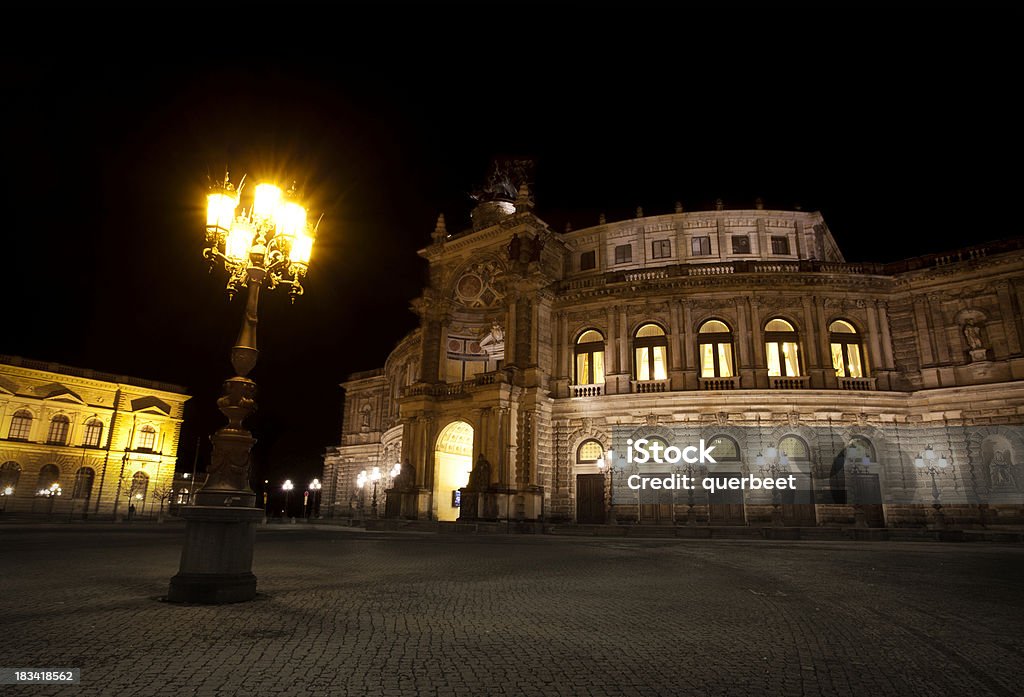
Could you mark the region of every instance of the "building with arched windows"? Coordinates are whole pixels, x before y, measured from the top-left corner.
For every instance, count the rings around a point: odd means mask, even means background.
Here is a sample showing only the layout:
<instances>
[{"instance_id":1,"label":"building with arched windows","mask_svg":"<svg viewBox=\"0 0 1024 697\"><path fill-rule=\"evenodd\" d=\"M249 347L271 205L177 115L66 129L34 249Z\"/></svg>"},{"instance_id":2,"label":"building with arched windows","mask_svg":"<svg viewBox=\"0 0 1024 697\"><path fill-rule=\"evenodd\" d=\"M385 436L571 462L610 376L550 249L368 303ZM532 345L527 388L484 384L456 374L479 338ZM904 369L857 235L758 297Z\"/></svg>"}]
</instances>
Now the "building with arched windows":
<instances>
[{"instance_id":1,"label":"building with arched windows","mask_svg":"<svg viewBox=\"0 0 1024 697\"><path fill-rule=\"evenodd\" d=\"M0 512L7 514L33 513L70 518L75 517L126 515L129 505L134 504L138 516L161 510L160 498L170 498L184 405L189 398L181 387L169 384L9 356L0 356Z\"/></svg>"},{"instance_id":2,"label":"building with arched windows","mask_svg":"<svg viewBox=\"0 0 1024 697\"><path fill-rule=\"evenodd\" d=\"M528 521L893 526L950 523L966 525L1020 521L1024 488L1024 240L1016 239L890 263L847 263L820 213L763 209L674 212L556 233L534 214L529 190L523 185L514 199L500 192L481 200L467 229L449 233L442 215L422 255L430 265L430 284L412 304L421 321L379 369L353 375L347 382L341 443L326 452L323 496L330 515L369 515L370 495L360 472L380 473L377 514L417 520L523 520ZM792 475L798 486L786 492L634 489L630 476L688 473L692 476ZM628 462L628 442L640 439L681 447L703 441L715 447L714 464Z\"/></svg>"}]
</instances>

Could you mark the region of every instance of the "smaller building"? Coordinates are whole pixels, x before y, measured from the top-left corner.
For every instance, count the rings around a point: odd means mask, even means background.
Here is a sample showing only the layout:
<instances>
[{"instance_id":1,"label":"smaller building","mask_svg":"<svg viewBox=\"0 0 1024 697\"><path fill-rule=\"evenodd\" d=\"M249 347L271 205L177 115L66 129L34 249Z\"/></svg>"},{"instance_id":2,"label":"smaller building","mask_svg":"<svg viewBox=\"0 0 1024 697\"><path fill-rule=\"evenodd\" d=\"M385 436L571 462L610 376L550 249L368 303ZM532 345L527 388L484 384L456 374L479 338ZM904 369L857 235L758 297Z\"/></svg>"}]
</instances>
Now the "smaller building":
<instances>
[{"instance_id":1,"label":"smaller building","mask_svg":"<svg viewBox=\"0 0 1024 697\"><path fill-rule=\"evenodd\" d=\"M207 473L196 473L184 472L175 474L167 503L167 511L172 515L176 515L181 507L191 505L196 494L206 482Z\"/></svg>"},{"instance_id":2,"label":"smaller building","mask_svg":"<svg viewBox=\"0 0 1024 697\"><path fill-rule=\"evenodd\" d=\"M155 516L170 499L184 406L189 397L178 385L9 356L0 355L0 511L4 514L33 514L69 518L126 516L130 511L137 517Z\"/></svg>"}]
</instances>

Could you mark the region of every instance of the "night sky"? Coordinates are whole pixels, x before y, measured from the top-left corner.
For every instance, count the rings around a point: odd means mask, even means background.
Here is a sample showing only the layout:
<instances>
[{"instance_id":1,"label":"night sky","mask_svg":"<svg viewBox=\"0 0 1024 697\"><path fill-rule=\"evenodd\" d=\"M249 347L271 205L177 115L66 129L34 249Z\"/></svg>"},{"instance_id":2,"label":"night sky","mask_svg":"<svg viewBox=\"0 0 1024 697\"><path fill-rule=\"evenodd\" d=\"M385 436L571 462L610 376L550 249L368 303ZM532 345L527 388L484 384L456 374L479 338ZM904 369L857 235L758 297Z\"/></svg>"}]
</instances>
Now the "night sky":
<instances>
[{"instance_id":1,"label":"night sky","mask_svg":"<svg viewBox=\"0 0 1024 697\"><path fill-rule=\"evenodd\" d=\"M338 442L342 396L338 385L350 372L380 367L394 344L416 325L408 304L421 290L427 266L414 252L427 245L438 213L444 212L451 232L468 226L469 192L481 184L494 158L533 159L536 212L557 231L595 224L600 211L613 220L672 211L676 199L689 210L709 209L720 196L730 208L751 208L760 195L768 208L821 210L848 260L887 261L1019 234L1013 214L1019 196L1020 116L1010 105L1020 86L1014 22L914 16L810 20L688 16L659 11L604 17L601 24L544 18L504 23L476 9L477 31L458 31L447 13L406 17L409 35L349 29L319 58L284 49L264 51L281 59L197 56L194 52L138 49L116 57L60 57L36 51L4 60L5 287L0 352L181 384L191 393L179 451L179 470L191 469L196 439L201 436L200 470L210 455L206 437L223 422L214 405L241 319L242 302L227 303L223 269L210 274L202 256L206 175L297 180L314 215L325 214L303 297L292 307L284 290L263 294L260 313L259 412L249 423L257 439L255 479L306 481L319 474L322 449Z\"/></svg>"}]
</instances>

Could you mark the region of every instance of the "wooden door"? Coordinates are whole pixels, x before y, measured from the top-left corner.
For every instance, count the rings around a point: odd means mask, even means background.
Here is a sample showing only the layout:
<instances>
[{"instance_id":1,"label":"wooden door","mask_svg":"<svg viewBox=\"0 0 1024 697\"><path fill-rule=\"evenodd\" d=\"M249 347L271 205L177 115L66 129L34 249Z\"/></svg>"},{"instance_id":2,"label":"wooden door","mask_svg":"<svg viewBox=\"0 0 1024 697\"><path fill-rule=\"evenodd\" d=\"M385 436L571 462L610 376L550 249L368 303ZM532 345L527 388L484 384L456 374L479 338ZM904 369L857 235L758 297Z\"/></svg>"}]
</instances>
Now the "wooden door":
<instances>
[{"instance_id":1,"label":"wooden door","mask_svg":"<svg viewBox=\"0 0 1024 697\"><path fill-rule=\"evenodd\" d=\"M743 490L721 490L723 491L708 492L709 513L710 525L746 525L743 494ZM710 476L717 478L741 477L742 473L721 473L717 472Z\"/></svg>"},{"instance_id":2,"label":"wooden door","mask_svg":"<svg viewBox=\"0 0 1024 697\"><path fill-rule=\"evenodd\" d=\"M605 503L604 499L605 479L602 474L581 474L576 476L576 519L579 524L603 524L605 520Z\"/></svg>"},{"instance_id":3,"label":"wooden door","mask_svg":"<svg viewBox=\"0 0 1024 697\"><path fill-rule=\"evenodd\" d=\"M813 491L809 474L792 473L796 486L796 490L779 490L782 502L781 512L784 525L794 527L812 527L817 525Z\"/></svg>"}]
</instances>

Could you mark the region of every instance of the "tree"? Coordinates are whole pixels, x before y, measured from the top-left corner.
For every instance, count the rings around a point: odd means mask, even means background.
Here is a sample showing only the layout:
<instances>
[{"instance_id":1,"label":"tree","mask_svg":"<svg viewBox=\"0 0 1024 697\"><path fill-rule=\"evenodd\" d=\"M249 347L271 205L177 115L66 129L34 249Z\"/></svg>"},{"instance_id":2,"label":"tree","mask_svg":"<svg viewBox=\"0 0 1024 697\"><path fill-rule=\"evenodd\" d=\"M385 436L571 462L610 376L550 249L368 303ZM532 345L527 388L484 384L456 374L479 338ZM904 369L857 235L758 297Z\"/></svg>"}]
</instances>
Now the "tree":
<instances>
[{"instance_id":1,"label":"tree","mask_svg":"<svg viewBox=\"0 0 1024 697\"><path fill-rule=\"evenodd\" d=\"M163 515L164 503L170 499L173 494L173 486L170 484L166 484L155 487L150 497L155 501L159 501L160 505L159 516L159 520L162 520Z\"/></svg>"}]
</instances>

